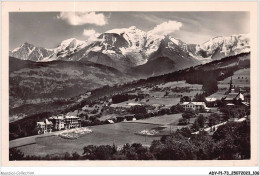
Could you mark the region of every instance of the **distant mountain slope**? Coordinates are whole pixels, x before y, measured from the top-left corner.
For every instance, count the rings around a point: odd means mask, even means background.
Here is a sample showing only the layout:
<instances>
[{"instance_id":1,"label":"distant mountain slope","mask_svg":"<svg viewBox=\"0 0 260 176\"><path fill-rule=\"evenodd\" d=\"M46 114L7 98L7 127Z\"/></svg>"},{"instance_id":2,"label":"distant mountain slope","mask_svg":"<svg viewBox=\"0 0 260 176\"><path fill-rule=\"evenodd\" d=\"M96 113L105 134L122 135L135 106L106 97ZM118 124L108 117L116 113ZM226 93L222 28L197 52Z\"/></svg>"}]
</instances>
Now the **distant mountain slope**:
<instances>
[{"instance_id":1,"label":"distant mountain slope","mask_svg":"<svg viewBox=\"0 0 260 176\"><path fill-rule=\"evenodd\" d=\"M42 47L36 47L33 45L26 42L19 47L10 52L10 56L18 58L23 60L40 61L44 60L44 58L47 58L55 52L51 49L47 49Z\"/></svg>"},{"instance_id":2,"label":"distant mountain slope","mask_svg":"<svg viewBox=\"0 0 260 176\"><path fill-rule=\"evenodd\" d=\"M142 79L134 81L124 84L120 86L115 86L102 88L92 91L91 96L84 101L96 99L100 97L112 95L133 89L139 87L147 88L148 87L153 87L160 84L164 84L168 82L179 81L183 81L184 79L187 83L194 84L202 84L207 80L215 79L220 81L228 77L232 76L235 71L247 68L250 68L250 53L243 53L233 56L226 57L222 59L213 61L209 63L203 64L196 66L173 72L162 75L157 76L153 76L146 79ZM162 58L166 64L172 61L168 58ZM149 70L149 66L147 69Z\"/></svg>"},{"instance_id":3,"label":"distant mountain slope","mask_svg":"<svg viewBox=\"0 0 260 176\"><path fill-rule=\"evenodd\" d=\"M74 38L73 38L62 41L56 48L52 49L49 49L35 46L26 42L19 47L10 52L10 56L24 60L29 60L37 62L46 62L56 60L61 60L61 58L65 58L71 55L85 47L85 46L89 44L87 41L81 41Z\"/></svg>"},{"instance_id":4,"label":"distant mountain slope","mask_svg":"<svg viewBox=\"0 0 260 176\"><path fill-rule=\"evenodd\" d=\"M237 67L239 71L240 68L250 68L250 56L251 56L250 52L247 53L241 53L237 55L225 57L219 60L215 60L209 63L204 64L196 66L193 68L196 70L212 71L218 69L226 69L230 67Z\"/></svg>"},{"instance_id":5,"label":"distant mountain slope","mask_svg":"<svg viewBox=\"0 0 260 176\"><path fill-rule=\"evenodd\" d=\"M215 60L209 63L203 64L153 77L133 81L129 77L114 69L103 65L93 63L88 61L80 62L56 61L44 63L18 60L14 58L10 58L10 111L10 118L17 119L17 115L21 119L31 115L46 112L53 112L57 113L70 111L71 108L77 108L88 103L98 100L104 96L109 97L119 93L121 94L137 87L151 87L169 82L184 80L191 84L203 84L206 78L213 78L219 81L231 76L235 71L250 67L250 53L242 53L242 54L227 57L220 60ZM152 74L153 68L156 64L156 70L162 70L167 67L175 69L175 64L173 60L167 57L159 57L135 68L150 74ZM85 95L83 99L76 96L82 93ZM75 95L74 98L64 100L62 97L71 97ZM32 100L37 100L37 103L33 103ZM44 101L47 97L51 100ZM109 86L106 85L110 82ZM118 83L115 85L111 84Z\"/></svg>"},{"instance_id":6,"label":"distant mountain slope","mask_svg":"<svg viewBox=\"0 0 260 176\"><path fill-rule=\"evenodd\" d=\"M236 55L242 53L249 52L250 50L250 42L249 35L247 34L241 34L237 35L232 35L227 37L223 37L223 36L216 37L200 45L196 45L196 51L192 53L196 55L196 56L200 56L204 58L208 58L208 57L215 60L223 58L229 56Z\"/></svg>"},{"instance_id":7,"label":"distant mountain slope","mask_svg":"<svg viewBox=\"0 0 260 176\"><path fill-rule=\"evenodd\" d=\"M176 70L178 68L174 67L176 66L176 63L171 59L167 57L159 57L155 59L150 61L145 64L132 68L130 72L131 72L131 74L139 75L144 76L153 76L168 73Z\"/></svg>"},{"instance_id":8,"label":"distant mountain slope","mask_svg":"<svg viewBox=\"0 0 260 176\"><path fill-rule=\"evenodd\" d=\"M32 100L40 98L66 98L78 95L81 93L106 85L110 85L125 82L131 80L131 78L117 70L116 69L99 64L97 64L90 62L71 62L63 61L41 62L22 61L22 60L10 57L9 59L10 73L9 81L10 89L10 107L14 106L26 100Z\"/></svg>"}]
</instances>

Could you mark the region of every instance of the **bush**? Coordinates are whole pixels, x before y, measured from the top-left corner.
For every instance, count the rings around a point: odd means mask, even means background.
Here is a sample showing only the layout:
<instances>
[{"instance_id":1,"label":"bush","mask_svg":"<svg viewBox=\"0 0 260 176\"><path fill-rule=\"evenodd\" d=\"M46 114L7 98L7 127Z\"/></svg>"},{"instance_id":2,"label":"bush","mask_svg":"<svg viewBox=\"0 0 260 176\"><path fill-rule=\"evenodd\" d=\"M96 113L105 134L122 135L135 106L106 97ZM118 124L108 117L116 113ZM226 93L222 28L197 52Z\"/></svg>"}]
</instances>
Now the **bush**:
<instances>
[{"instance_id":1,"label":"bush","mask_svg":"<svg viewBox=\"0 0 260 176\"><path fill-rule=\"evenodd\" d=\"M184 109L181 105L177 104L179 105L175 105L170 108L170 112L173 114L181 113L184 112Z\"/></svg>"},{"instance_id":2,"label":"bush","mask_svg":"<svg viewBox=\"0 0 260 176\"><path fill-rule=\"evenodd\" d=\"M182 114L182 118L187 120L189 124L190 117L191 118L197 117L196 116L196 112L193 110L191 109L186 111Z\"/></svg>"},{"instance_id":3,"label":"bush","mask_svg":"<svg viewBox=\"0 0 260 176\"><path fill-rule=\"evenodd\" d=\"M206 122L206 118L201 114L197 117L196 121L197 120L200 128L204 128L205 122Z\"/></svg>"},{"instance_id":4,"label":"bush","mask_svg":"<svg viewBox=\"0 0 260 176\"><path fill-rule=\"evenodd\" d=\"M19 160L23 160L24 159L24 155L19 149L13 148L9 150L9 160L12 161Z\"/></svg>"},{"instance_id":5,"label":"bush","mask_svg":"<svg viewBox=\"0 0 260 176\"><path fill-rule=\"evenodd\" d=\"M146 108L144 107L146 106L138 105L137 106L133 106L129 109L129 113L134 114L146 114L147 112Z\"/></svg>"},{"instance_id":6,"label":"bush","mask_svg":"<svg viewBox=\"0 0 260 176\"><path fill-rule=\"evenodd\" d=\"M129 101L127 100L132 99L136 97L137 96L125 94L120 94L112 96L112 103L115 104L120 103L125 101Z\"/></svg>"},{"instance_id":7,"label":"bush","mask_svg":"<svg viewBox=\"0 0 260 176\"><path fill-rule=\"evenodd\" d=\"M181 125L187 125L188 124L188 120L186 118L183 118L179 119L179 120L178 124Z\"/></svg>"}]
</instances>

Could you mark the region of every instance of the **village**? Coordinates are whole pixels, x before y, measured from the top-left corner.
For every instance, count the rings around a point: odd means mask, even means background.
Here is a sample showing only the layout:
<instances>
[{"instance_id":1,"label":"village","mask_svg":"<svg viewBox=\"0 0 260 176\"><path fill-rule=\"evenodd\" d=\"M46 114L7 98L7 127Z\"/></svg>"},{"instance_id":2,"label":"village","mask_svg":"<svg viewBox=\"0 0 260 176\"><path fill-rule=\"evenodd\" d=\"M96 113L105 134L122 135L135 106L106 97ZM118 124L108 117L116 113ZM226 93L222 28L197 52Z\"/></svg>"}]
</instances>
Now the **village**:
<instances>
[{"instance_id":1,"label":"village","mask_svg":"<svg viewBox=\"0 0 260 176\"><path fill-rule=\"evenodd\" d=\"M50 133L54 131L59 131L69 129L93 126L109 124L120 123L129 123L134 125L139 124L155 124L160 126L158 128L144 129L137 131L133 131L134 134L139 135L158 136L167 135L176 130L187 127L192 130L192 134L198 134L199 131L210 131L211 135L218 127L227 123L227 121L243 121L249 118L247 111L250 109L250 93L248 88L249 84L249 75L243 73L241 77L241 71L218 84L219 87L217 93L204 97L201 85L188 84L184 81L171 82L163 85L159 85L151 87L137 87L121 94L114 95L109 99L100 100L92 104L87 105L82 108L66 114L60 114L52 116L36 124L38 134ZM239 113L235 113L238 109L240 110Z\"/></svg>"},{"instance_id":2,"label":"village","mask_svg":"<svg viewBox=\"0 0 260 176\"><path fill-rule=\"evenodd\" d=\"M144 158L155 158L159 159L164 156L165 150L160 151L162 155L157 155L153 148L157 146L162 149L165 147L174 147L175 145L166 145L167 139L176 144L180 141L193 146L182 146L187 150L191 151L195 148L197 152L202 150L207 153L204 156L199 154L186 156L182 154L176 158L185 159L206 159L222 157L221 151L224 158L230 157L239 159L248 157L248 150L244 153L238 153L234 150L233 156L226 156L225 151L219 150L222 144L218 140L232 142L239 140L243 140L243 146L248 146L248 132L250 121L250 69L242 65L241 68L237 66L231 70L226 69L221 69L215 72L202 70L197 68L191 68L166 75L158 77L135 81L125 84L119 84L111 86L106 86L90 91L83 93L69 100L74 103L62 109L55 112L48 112L35 115L27 119L21 124L15 123L10 129L17 132L11 134L10 138L15 140L10 140L10 149L16 148L30 158L30 156L38 157L50 155L54 157L59 153L84 153L84 151L92 150L92 146L98 149L108 148L109 152L111 147L121 155L125 155L124 150L130 151L129 146L142 146L144 150L150 150ZM213 151L204 148L204 146L214 146ZM208 64L204 69L211 69L212 64ZM213 62L213 66L217 64L220 68L219 62ZM203 74L208 74L207 77L200 78ZM112 153L108 158L115 156ZM180 149L177 147L174 153ZM219 154L217 155L211 154L211 152ZM170 159L165 155L165 159ZM200 79L194 79L195 76ZM28 127L23 129L19 127ZM132 156L126 156L128 159ZM231 134L229 130L233 131ZM233 140L226 140L228 138Z\"/></svg>"}]
</instances>

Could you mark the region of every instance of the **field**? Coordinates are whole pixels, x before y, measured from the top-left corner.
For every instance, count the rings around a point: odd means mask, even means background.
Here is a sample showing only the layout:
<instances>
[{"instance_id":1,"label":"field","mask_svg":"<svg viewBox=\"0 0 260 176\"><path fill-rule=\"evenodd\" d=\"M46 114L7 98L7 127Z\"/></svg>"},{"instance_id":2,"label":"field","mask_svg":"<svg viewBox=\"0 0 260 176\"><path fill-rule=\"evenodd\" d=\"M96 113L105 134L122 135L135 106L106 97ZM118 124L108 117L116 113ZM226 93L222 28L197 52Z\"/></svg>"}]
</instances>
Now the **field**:
<instances>
[{"instance_id":1,"label":"field","mask_svg":"<svg viewBox=\"0 0 260 176\"><path fill-rule=\"evenodd\" d=\"M111 107L125 107L125 108L137 105L156 105L154 106L159 105L170 106L177 105L179 102L180 98L174 98L164 97L156 98L158 97L154 98L156 97L152 97L150 98L146 98L140 101L137 101L137 103L134 99L120 103L116 104L112 104ZM149 99L149 101L146 100Z\"/></svg>"},{"instance_id":2,"label":"field","mask_svg":"<svg viewBox=\"0 0 260 176\"><path fill-rule=\"evenodd\" d=\"M158 131L157 135L166 135L171 133L169 132L173 132L179 129L183 128L190 125L182 126L178 126L178 120L182 118L182 114L173 114L171 115L165 115L161 116L153 117L147 119L132 121L126 121L125 123L143 124L155 124L159 125L159 126L152 129L152 130L156 130ZM196 119L192 118L194 119L190 119L190 122L192 122Z\"/></svg>"},{"instance_id":3,"label":"field","mask_svg":"<svg viewBox=\"0 0 260 176\"><path fill-rule=\"evenodd\" d=\"M110 119L116 118L118 115L116 114L107 114L109 115L104 115L98 119L101 121L104 121Z\"/></svg>"},{"instance_id":4,"label":"field","mask_svg":"<svg viewBox=\"0 0 260 176\"><path fill-rule=\"evenodd\" d=\"M156 98L152 97L154 98L149 98L149 101L147 102L144 101L146 100L142 100L141 102L148 105L161 105L170 106L177 105L179 102L180 98L174 98L164 97Z\"/></svg>"},{"instance_id":5,"label":"field","mask_svg":"<svg viewBox=\"0 0 260 176\"><path fill-rule=\"evenodd\" d=\"M232 81L234 86L237 87L237 86L242 87L249 87L250 85L250 69L244 69L236 71L232 77ZM227 78L222 81L218 82L218 87L222 88L223 87L228 88L229 86L230 81L231 77L229 77Z\"/></svg>"},{"instance_id":6,"label":"field","mask_svg":"<svg viewBox=\"0 0 260 176\"><path fill-rule=\"evenodd\" d=\"M202 85L198 85L196 84L192 85L187 83L184 81L177 81L173 82L169 82L164 84L157 85L159 90L154 90L151 88L143 88L138 92L140 93L149 94L149 97L143 99L139 101L135 101L135 99L130 100L116 104L112 104L111 107L126 107L124 108L130 107L136 105L147 105L156 106L160 105L165 106L171 106L176 105L179 103L181 95L182 96L189 96L194 97L197 93L201 93L201 91ZM191 90L187 91L177 92L173 92L169 89L177 88L188 88ZM165 91L169 92L167 96L165 96Z\"/></svg>"},{"instance_id":7,"label":"field","mask_svg":"<svg viewBox=\"0 0 260 176\"><path fill-rule=\"evenodd\" d=\"M54 134L41 135L9 142L13 145L18 146L18 148L27 155L36 155L57 154L67 152L71 153L76 152L82 154L84 146L91 145L112 145L121 146L127 143L140 143L144 145L150 145L153 140L160 139L161 135L167 135L179 129L186 127L190 127L194 122L195 118L190 119L190 123L185 126L179 126L178 123L179 119L182 118L182 114L173 114L171 115L164 115L141 120L129 121L118 123L93 126L89 127L93 132L80 137L77 139L64 139ZM158 87L143 88L134 94L140 93L149 94L149 96L137 101L133 99L116 104L112 104L111 107L123 107L128 108L137 105L148 105L156 107L163 106L170 106L178 104L180 100L180 96L189 96L194 97L197 93L201 93L202 85L194 85L188 84L183 81L178 82L172 82L158 85ZM243 84L245 86L249 86L249 82L246 81L250 79L247 69L234 73L233 79L235 86ZM98 109L96 113L101 113L102 106L105 104L101 102L100 103L90 107L85 105L81 110L68 113L71 115L76 115L85 112L89 115L91 115L93 110ZM229 86L230 77L218 83L219 90L210 96L221 99ZM102 114L99 120L103 121L118 116L117 112L110 112L110 114ZM151 132L155 131L154 136L142 136ZM218 110L214 108L214 112L218 112ZM244 81L240 82L242 76ZM204 116L209 116L207 112Z\"/></svg>"},{"instance_id":8,"label":"field","mask_svg":"<svg viewBox=\"0 0 260 176\"><path fill-rule=\"evenodd\" d=\"M82 154L83 147L89 145L111 145L114 143L119 146L128 143L141 143L144 145L150 145L154 139L159 139L161 135L167 134L181 128L186 126L177 126L178 122L181 117L181 114L175 114L173 115L165 115L141 120L124 122L112 124L93 126L89 128L94 132L84 135L77 139L63 139L53 133L45 135L34 136L25 140L11 141L11 145L19 146L19 147L26 155L42 155L69 152L69 153L76 152ZM120 103L111 105L111 107L124 107L129 108L129 107L142 104L156 107L163 106L169 107L178 104L180 100L180 95L184 95L193 96L200 91L202 85L194 85L188 84L184 81L177 82L172 82L158 85L157 91L153 88L142 88L134 94L140 93L149 94L149 96L137 101L134 99ZM82 109L69 112L68 115L74 115L76 116L83 113L88 114L90 117L96 109L97 110L94 114L99 114L105 103L100 102L92 106L85 105ZM111 112L109 114L105 113L98 119L102 121L121 115L116 112ZM145 137L137 133L144 130L155 130L159 132L154 136L149 136ZM170 91L175 88L177 87L181 88L181 92ZM170 93L165 96L166 91ZM184 88L188 87L187 92Z\"/></svg>"},{"instance_id":9,"label":"field","mask_svg":"<svg viewBox=\"0 0 260 176\"><path fill-rule=\"evenodd\" d=\"M35 139L36 143L35 144L18 147L23 152L28 155L40 155L53 154L67 152L71 153L73 152L77 152L82 155L84 145L85 146L90 145L113 145L113 143L118 146L118 145L122 145L126 143L141 143L144 145L150 145L153 140L161 138L159 137L150 137L152 136L146 137L140 135L136 135L135 133L145 129L151 129L159 127L160 125L149 124L125 123L117 123L115 124L111 124L95 126L89 127L93 132L74 140L60 138L59 136L53 136L38 138Z\"/></svg>"},{"instance_id":10,"label":"field","mask_svg":"<svg viewBox=\"0 0 260 176\"><path fill-rule=\"evenodd\" d=\"M124 123L143 123L150 124L165 125L169 124L176 125L178 124L178 120L182 117L182 114L174 114L170 115L166 115L153 117L147 119L132 121L127 121Z\"/></svg>"},{"instance_id":11,"label":"field","mask_svg":"<svg viewBox=\"0 0 260 176\"><path fill-rule=\"evenodd\" d=\"M222 91L220 90L215 93L207 97L208 98L217 98L215 99L220 100L225 96L225 92L227 91Z\"/></svg>"},{"instance_id":12,"label":"field","mask_svg":"<svg viewBox=\"0 0 260 176\"><path fill-rule=\"evenodd\" d=\"M198 84L189 84L185 82L187 81L173 81L175 82L170 82L163 84L158 85L158 87L162 88L171 87L171 88L178 87L189 87L189 86L193 88L201 88L202 86Z\"/></svg>"},{"instance_id":13,"label":"field","mask_svg":"<svg viewBox=\"0 0 260 176\"><path fill-rule=\"evenodd\" d=\"M114 145L120 146L126 143L141 143L144 145L150 145L153 140L160 138L160 135L167 134L181 128L186 126L177 126L178 121L181 117L181 114L174 114L172 115L165 115L142 120L130 121L112 124L102 125L89 127L93 132L85 135L77 139L72 140L70 139L64 139L56 135L54 135L39 137L35 136L33 139L35 143L18 147L23 152L28 155L38 155L55 154L67 152L71 153L73 152L77 152L82 155L84 145L85 146L90 145ZM160 132L155 136L149 136L145 137L141 135L135 134L143 130L156 130Z\"/></svg>"}]
</instances>

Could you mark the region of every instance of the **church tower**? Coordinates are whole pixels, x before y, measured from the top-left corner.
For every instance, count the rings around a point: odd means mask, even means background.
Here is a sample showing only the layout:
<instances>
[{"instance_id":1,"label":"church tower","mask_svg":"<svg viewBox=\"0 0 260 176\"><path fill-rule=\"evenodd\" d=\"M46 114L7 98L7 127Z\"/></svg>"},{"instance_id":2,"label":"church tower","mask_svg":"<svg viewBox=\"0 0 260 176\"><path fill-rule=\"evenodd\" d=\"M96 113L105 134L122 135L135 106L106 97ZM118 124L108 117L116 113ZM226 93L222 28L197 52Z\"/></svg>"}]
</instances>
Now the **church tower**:
<instances>
[{"instance_id":1,"label":"church tower","mask_svg":"<svg viewBox=\"0 0 260 176\"><path fill-rule=\"evenodd\" d=\"M234 89L232 82L232 75L231 77L229 89L229 92L233 91L231 90Z\"/></svg>"}]
</instances>

